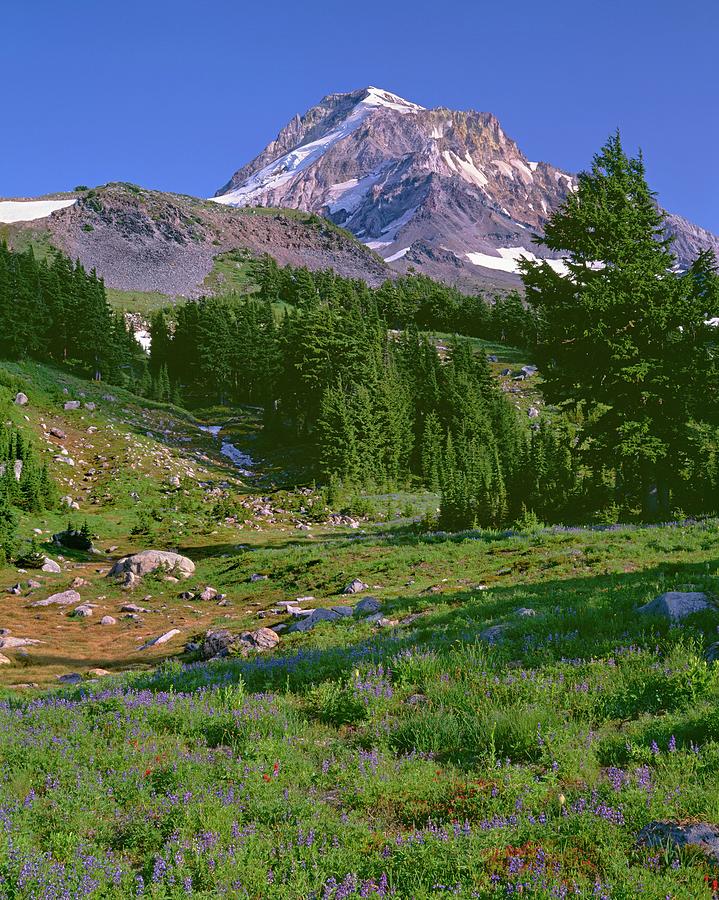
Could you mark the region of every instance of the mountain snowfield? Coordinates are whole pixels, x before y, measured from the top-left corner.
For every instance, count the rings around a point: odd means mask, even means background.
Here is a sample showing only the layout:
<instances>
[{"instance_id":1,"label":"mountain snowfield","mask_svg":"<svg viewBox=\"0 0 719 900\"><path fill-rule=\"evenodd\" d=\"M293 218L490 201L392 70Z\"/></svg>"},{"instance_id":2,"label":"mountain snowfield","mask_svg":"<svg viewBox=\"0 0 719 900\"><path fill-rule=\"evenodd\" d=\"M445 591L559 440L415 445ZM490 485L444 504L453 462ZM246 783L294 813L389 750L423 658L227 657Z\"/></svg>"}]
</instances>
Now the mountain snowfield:
<instances>
[{"instance_id":1,"label":"mountain snowfield","mask_svg":"<svg viewBox=\"0 0 719 900\"><path fill-rule=\"evenodd\" d=\"M349 230L395 269L406 272L411 267L464 288L489 283L500 287L517 282L520 258L546 258L556 271L567 271L564 262L533 241L533 236L541 233L548 216L576 186L576 176L543 162L529 160L490 113L425 108L380 88L370 87L353 92L329 95L301 117L297 115L256 159L237 171L213 199L219 203L234 206L253 205L298 208L323 215ZM687 264L701 248L712 246L719 251L719 238L677 216L669 216L668 231L677 237L675 248L680 264Z\"/></svg>"},{"instance_id":2,"label":"mountain snowfield","mask_svg":"<svg viewBox=\"0 0 719 900\"><path fill-rule=\"evenodd\" d=\"M77 197L63 200L12 200L0 201L0 223L9 224L20 222L32 221L50 216L55 211L69 207L77 202Z\"/></svg>"}]
</instances>

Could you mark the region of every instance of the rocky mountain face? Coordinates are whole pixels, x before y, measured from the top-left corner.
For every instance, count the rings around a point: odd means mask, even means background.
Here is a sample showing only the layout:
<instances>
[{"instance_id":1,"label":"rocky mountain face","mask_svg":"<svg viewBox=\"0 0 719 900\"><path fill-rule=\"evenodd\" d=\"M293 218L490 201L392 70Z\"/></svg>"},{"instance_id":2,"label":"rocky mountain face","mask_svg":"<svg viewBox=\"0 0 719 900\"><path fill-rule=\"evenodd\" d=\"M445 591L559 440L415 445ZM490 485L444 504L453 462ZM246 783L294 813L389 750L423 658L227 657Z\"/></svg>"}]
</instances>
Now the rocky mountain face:
<instances>
[{"instance_id":1,"label":"rocky mountain face","mask_svg":"<svg viewBox=\"0 0 719 900\"><path fill-rule=\"evenodd\" d=\"M0 201L0 238L5 237L12 246L54 246L74 259L78 257L86 268L95 268L108 286L122 291L157 292L171 296L195 297L222 288L222 273L211 276L217 258L230 251L243 251L247 259L269 253L282 265L306 266L311 269L333 268L343 276L362 279L376 286L392 273L379 256L341 228L316 215L289 210L235 209L184 195L147 190L126 183L114 183L92 190L66 195L62 200Z\"/></svg>"},{"instance_id":2,"label":"rocky mountain face","mask_svg":"<svg viewBox=\"0 0 719 900\"><path fill-rule=\"evenodd\" d=\"M319 213L352 232L367 246L377 251L394 270L405 271L411 267L464 288L492 285L503 288L516 283L519 256L551 258L552 254L532 243L532 234L541 233L546 219L576 185L575 176L545 162L529 161L491 113L424 108L383 90L371 87L350 93L329 95L302 117L296 116L258 157L237 171L214 198L218 204L241 207L250 205L291 207ZM687 265L700 249L712 246L719 252L719 238L678 216L670 214L667 229L676 238L674 247L681 265ZM562 270L560 259L549 263Z\"/></svg>"}]
</instances>

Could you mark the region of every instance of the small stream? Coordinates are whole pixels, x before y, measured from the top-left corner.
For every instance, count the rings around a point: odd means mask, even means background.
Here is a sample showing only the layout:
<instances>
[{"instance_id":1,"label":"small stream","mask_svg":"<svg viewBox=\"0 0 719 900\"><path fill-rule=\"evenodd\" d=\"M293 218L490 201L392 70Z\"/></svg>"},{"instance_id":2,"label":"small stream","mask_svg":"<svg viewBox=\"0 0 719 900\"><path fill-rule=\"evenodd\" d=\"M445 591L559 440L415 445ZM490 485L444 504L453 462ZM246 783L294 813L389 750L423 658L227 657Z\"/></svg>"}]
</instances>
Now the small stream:
<instances>
[{"instance_id":1,"label":"small stream","mask_svg":"<svg viewBox=\"0 0 719 900\"><path fill-rule=\"evenodd\" d=\"M253 459L230 442L223 439L221 439L220 453L229 459L237 469L238 473L246 477L251 477L256 474L252 470L256 464ZM199 430L218 438L223 426L221 425L214 425L210 426L199 426Z\"/></svg>"}]
</instances>

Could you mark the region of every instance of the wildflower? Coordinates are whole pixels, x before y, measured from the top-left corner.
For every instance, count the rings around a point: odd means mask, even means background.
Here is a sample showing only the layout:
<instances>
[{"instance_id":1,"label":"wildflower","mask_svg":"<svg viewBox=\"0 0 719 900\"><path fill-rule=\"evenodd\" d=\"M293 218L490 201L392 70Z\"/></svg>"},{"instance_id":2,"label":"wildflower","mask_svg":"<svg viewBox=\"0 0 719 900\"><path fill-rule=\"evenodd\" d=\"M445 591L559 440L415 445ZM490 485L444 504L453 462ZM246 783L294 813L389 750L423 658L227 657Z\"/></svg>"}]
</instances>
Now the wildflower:
<instances>
[{"instance_id":1,"label":"wildflower","mask_svg":"<svg viewBox=\"0 0 719 900\"><path fill-rule=\"evenodd\" d=\"M269 775L267 773L263 773L262 778L267 782L269 782L271 780Z\"/></svg>"},{"instance_id":2,"label":"wildflower","mask_svg":"<svg viewBox=\"0 0 719 900\"><path fill-rule=\"evenodd\" d=\"M280 765L278 761L276 761L273 766L273 776L278 778Z\"/></svg>"}]
</instances>

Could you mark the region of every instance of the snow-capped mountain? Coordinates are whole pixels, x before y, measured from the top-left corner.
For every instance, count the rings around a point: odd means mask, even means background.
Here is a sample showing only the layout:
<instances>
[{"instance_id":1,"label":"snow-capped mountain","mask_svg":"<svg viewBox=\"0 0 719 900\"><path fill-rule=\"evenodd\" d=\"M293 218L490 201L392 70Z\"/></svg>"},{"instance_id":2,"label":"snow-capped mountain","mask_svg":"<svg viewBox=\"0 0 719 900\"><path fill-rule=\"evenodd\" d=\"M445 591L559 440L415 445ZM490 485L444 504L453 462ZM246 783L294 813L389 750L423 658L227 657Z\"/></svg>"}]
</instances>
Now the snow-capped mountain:
<instances>
[{"instance_id":1,"label":"snow-capped mountain","mask_svg":"<svg viewBox=\"0 0 719 900\"><path fill-rule=\"evenodd\" d=\"M329 95L302 117L296 116L258 157L238 171L213 199L231 206L268 206L297 208L319 213L351 231L395 269L414 268L467 288L478 283L508 284L516 281L520 256L552 256L531 242L532 233L541 233L546 218L576 184L574 176L548 163L529 161L491 113L424 108L387 91L371 87L353 92ZM704 247L713 246L719 254L719 238L677 216L670 216L667 229L676 236L675 251L685 265ZM561 270L562 260L552 263Z\"/></svg>"}]
</instances>

